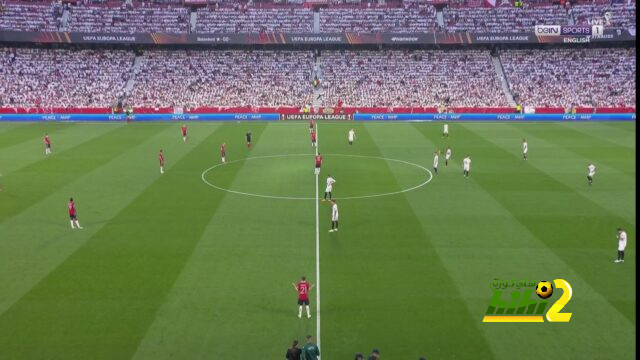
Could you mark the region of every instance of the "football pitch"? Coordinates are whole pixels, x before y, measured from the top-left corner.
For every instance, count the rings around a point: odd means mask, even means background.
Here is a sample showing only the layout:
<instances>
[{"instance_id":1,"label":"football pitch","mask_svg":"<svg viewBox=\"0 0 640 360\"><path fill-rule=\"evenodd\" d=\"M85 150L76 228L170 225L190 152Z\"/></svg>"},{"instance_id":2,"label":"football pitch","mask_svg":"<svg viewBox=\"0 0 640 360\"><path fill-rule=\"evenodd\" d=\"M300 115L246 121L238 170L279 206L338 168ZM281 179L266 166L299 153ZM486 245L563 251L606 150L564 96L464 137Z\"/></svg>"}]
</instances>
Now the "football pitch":
<instances>
[{"instance_id":1,"label":"football pitch","mask_svg":"<svg viewBox=\"0 0 640 360\"><path fill-rule=\"evenodd\" d=\"M450 123L450 137L442 137L442 123L386 123L320 122L317 146L325 161L316 186L313 155L307 123L229 123L188 123L189 139L183 143L179 123L111 124L40 123L0 125L0 359L282 359L292 340L311 334L318 340L323 360L352 359L355 353L380 349L382 359L541 359L632 359L636 353L635 123ZM493 280L567 280L574 294L562 312L573 314L569 323L482 323L491 299ZM310 292L312 319L297 318L297 295L292 284L304 276L317 285L319 267L320 285ZM330 233L331 206L322 200L327 174L336 178L333 194L340 208L339 232ZM624 263L616 264L616 228L624 228L629 236ZM438 175L432 170L433 152L450 146L454 155L447 167L441 154ZM71 230L66 207L73 196L82 229ZM470 177L462 175L462 158L468 154L472 160ZM42 136L51 135L53 154L45 158ZM598 167L592 187L586 181L588 162ZM228 163L220 166L219 146L226 141ZM165 174L159 174L158 150L166 152ZM529 160L522 160L521 142L528 139ZM253 146L249 150L243 141L247 130L253 133ZM346 132L355 129L356 142L350 147Z\"/></svg>"}]
</instances>

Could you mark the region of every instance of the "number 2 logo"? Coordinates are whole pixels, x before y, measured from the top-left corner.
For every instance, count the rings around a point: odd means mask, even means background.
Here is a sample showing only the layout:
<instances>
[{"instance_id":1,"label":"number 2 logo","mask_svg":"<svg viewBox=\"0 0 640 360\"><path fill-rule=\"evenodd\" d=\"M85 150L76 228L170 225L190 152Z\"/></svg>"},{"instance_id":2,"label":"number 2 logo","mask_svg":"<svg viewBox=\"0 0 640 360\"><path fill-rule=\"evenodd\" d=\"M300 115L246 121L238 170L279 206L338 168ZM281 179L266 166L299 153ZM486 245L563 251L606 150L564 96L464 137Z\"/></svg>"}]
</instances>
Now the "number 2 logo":
<instances>
[{"instance_id":1,"label":"number 2 logo","mask_svg":"<svg viewBox=\"0 0 640 360\"><path fill-rule=\"evenodd\" d=\"M572 289L570 285L566 280L562 279L553 280L556 287L563 290L563 294L551 307L546 314L546 317L549 322L569 322L571 317L572 313L561 313L562 308L569 302L572 297Z\"/></svg>"}]
</instances>

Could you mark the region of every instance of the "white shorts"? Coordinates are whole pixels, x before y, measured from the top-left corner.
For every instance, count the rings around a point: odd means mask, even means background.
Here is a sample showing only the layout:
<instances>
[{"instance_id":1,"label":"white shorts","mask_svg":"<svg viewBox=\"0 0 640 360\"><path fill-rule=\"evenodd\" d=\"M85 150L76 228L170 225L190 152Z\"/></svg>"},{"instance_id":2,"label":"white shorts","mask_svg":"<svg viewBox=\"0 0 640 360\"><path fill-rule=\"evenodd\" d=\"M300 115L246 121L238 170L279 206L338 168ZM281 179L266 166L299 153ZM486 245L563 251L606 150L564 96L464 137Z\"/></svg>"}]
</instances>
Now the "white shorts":
<instances>
[{"instance_id":1,"label":"white shorts","mask_svg":"<svg viewBox=\"0 0 640 360\"><path fill-rule=\"evenodd\" d=\"M338 221L338 217L336 216L337 217L332 217L332 221L335 221L333 222Z\"/></svg>"},{"instance_id":2,"label":"white shorts","mask_svg":"<svg viewBox=\"0 0 640 360\"><path fill-rule=\"evenodd\" d=\"M450 157L452 157L447 155L445 158L446 160L450 160Z\"/></svg>"},{"instance_id":3,"label":"white shorts","mask_svg":"<svg viewBox=\"0 0 640 360\"><path fill-rule=\"evenodd\" d=\"M468 167L463 167L463 170L466 171L470 171L470 168Z\"/></svg>"},{"instance_id":4,"label":"white shorts","mask_svg":"<svg viewBox=\"0 0 640 360\"><path fill-rule=\"evenodd\" d=\"M326 187L325 192L332 192L332 187Z\"/></svg>"},{"instance_id":5,"label":"white shorts","mask_svg":"<svg viewBox=\"0 0 640 360\"><path fill-rule=\"evenodd\" d=\"M619 242L618 252L619 251L624 251L626 247L626 241L624 242Z\"/></svg>"}]
</instances>

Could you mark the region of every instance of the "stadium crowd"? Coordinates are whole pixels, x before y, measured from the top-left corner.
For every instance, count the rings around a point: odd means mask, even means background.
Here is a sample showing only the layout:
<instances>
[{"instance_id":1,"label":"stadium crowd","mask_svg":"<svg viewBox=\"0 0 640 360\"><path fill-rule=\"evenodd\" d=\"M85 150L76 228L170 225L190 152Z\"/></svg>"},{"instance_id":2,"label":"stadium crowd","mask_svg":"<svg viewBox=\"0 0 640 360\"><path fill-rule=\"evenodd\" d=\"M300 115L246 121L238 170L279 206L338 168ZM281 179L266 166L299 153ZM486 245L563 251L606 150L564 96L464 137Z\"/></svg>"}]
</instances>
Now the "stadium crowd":
<instances>
[{"instance_id":1,"label":"stadium crowd","mask_svg":"<svg viewBox=\"0 0 640 360\"><path fill-rule=\"evenodd\" d=\"M217 3L196 9L172 1L134 2L85 1L63 6L59 1L13 2L0 6L0 30L43 31L57 31L63 29L67 31L121 33L150 32L187 33L192 30L199 33L251 33L279 31L290 32L313 32L314 12L297 4L274 6L269 2L259 3L234 1ZM433 5L410 2L394 2L386 5L367 3L349 6L342 4L319 9L319 31L324 33L339 32L431 32L435 31L456 32L472 31L477 32L513 32L532 31L535 25L569 25L573 21L579 25L601 20L613 28L635 29L635 1L618 2L614 1L604 3L579 1L574 4L566 0L559 3L548 1L525 1L523 6L513 6L513 2L501 3L494 7L478 6L470 1L451 1L441 10L442 26L438 24L438 13ZM65 8L68 10L68 22L63 21ZM192 10L195 16L193 25L191 16Z\"/></svg>"},{"instance_id":2,"label":"stadium crowd","mask_svg":"<svg viewBox=\"0 0 640 360\"><path fill-rule=\"evenodd\" d=\"M110 107L124 95L125 103L130 106L155 108L168 107L196 108L201 107L236 107L245 106L268 107L289 106L298 108L313 105L315 56L311 51L278 51L148 50L141 54L139 67L134 66L135 52L115 50L16 48L0 48L0 107ZM508 103L489 52L482 50L387 50L383 51L325 51L320 54L319 91L315 104L325 107L505 107ZM499 54L510 88L517 102L525 106L546 107L635 107L635 48L593 49L502 50ZM123 93L128 79L133 79L131 94Z\"/></svg>"},{"instance_id":3,"label":"stadium crowd","mask_svg":"<svg viewBox=\"0 0 640 360\"><path fill-rule=\"evenodd\" d=\"M60 18L63 12L62 5L56 2L48 4L40 3L33 4L29 3L7 4L0 6L0 30L35 31L57 31L61 23Z\"/></svg>"},{"instance_id":4,"label":"stadium crowd","mask_svg":"<svg viewBox=\"0 0 640 360\"><path fill-rule=\"evenodd\" d=\"M522 104L544 107L580 107L625 106L635 107L636 94L635 89L636 62L635 49L549 49L544 51L534 50L510 50L502 52L500 57L512 91Z\"/></svg>"},{"instance_id":5,"label":"stadium crowd","mask_svg":"<svg viewBox=\"0 0 640 360\"><path fill-rule=\"evenodd\" d=\"M381 107L412 106L441 106L484 107L509 105L502 91L488 51L475 50L463 51L397 51L340 51L322 52L324 96L322 102L324 106L335 106L339 104L346 106Z\"/></svg>"},{"instance_id":6,"label":"stadium crowd","mask_svg":"<svg viewBox=\"0 0 640 360\"><path fill-rule=\"evenodd\" d=\"M278 31L289 32L311 32L313 23L313 15L310 9L300 9L296 8L286 9L264 9L248 8L244 9L232 8L220 8L218 9L206 7L197 10L197 22L196 29L198 33L254 33L267 31L270 32Z\"/></svg>"},{"instance_id":7,"label":"stadium crowd","mask_svg":"<svg viewBox=\"0 0 640 360\"><path fill-rule=\"evenodd\" d=\"M181 7L132 7L123 5L119 7L100 7L78 6L70 7L70 15L68 26L68 31L87 32L127 33L146 32L185 33L188 31L188 24L189 12L187 8Z\"/></svg>"},{"instance_id":8,"label":"stadium crowd","mask_svg":"<svg viewBox=\"0 0 640 360\"><path fill-rule=\"evenodd\" d=\"M321 9L320 14L320 27L321 31L326 33L335 32L396 32L400 33L421 32L431 32L436 31L439 27L436 20L436 12L435 7L428 5L423 5L419 7L415 6L404 8L385 8L359 9L349 9L335 8Z\"/></svg>"},{"instance_id":9,"label":"stadium crowd","mask_svg":"<svg viewBox=\"0 0 640 360\"><path fill-rule=\"evenodd\" d=\"M134 59L134 53L121 50L78 50L19 48L0 48L0 106L22 107L110 107L122 95L123 88L129 76Z\"/></svg>"},{"instance_id":10,"label":"stadium crowd","mask_svg":"<svg viewBox=\"0 0 640 360\"><path fill-rule=\"evenodd\" d=\"M155 50L145 52L142 67L135 77L135 84L129 102L136 106L158 107L171 106L190 108L205 106L301 106L309 101L312 88L313 53L306 51L220 51Z\"/></svg>"}]
</instances>

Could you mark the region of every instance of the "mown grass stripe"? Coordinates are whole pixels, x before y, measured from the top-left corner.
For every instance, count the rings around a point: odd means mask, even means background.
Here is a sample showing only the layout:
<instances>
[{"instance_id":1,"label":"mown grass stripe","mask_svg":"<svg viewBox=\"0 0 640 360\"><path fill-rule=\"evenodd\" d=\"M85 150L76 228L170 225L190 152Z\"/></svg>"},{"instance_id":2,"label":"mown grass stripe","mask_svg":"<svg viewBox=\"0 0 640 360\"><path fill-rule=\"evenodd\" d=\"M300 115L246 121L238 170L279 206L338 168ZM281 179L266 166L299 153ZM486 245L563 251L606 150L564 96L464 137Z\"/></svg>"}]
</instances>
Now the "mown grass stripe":
<instances>
[{"instance_id":1,"label":"mown grass stripe","mask_svg":"<svg viewBox=\"0 0 640 360\"><path fill-rule=\"evenodd\" d=\"M0 296L0 314L12 305L106 224L119 212L154 181L160 176L157 166L156 154L159 144L163 144L171 157L168 167L183 156L216 127L208 125L198 128L198 134L191 137L189 144L182 144L176 125L156 134L150 133L139 138L139 144L131 144L127 152L121 154L102 166L80 176L19 214L0 224ZM66 213L66 202L71 194L76 199L81 223L85 228L81 231L71 231Z\"/></svg>"},{"instance_id":2,"label":"mown grass stripe","mask_svg":"<svg viewBox=\"0 0 640 360\"><path fill-rule=\"evenodd\" d=\"M589 281L593 289L606 299L633 324L635 324L635 308L630 306L627 301L613 300L610 294L620 294L619 298L624 297L622 292L633 282L634 275L629 273L619 277L619 270L610 263L615 252L615 232L618 227L627 228L632 239L635 235L635 225L620 217L614 215L583 196L570 186L555 180L544 172L530 166L512 174L512 182L506 183L499 177L494 175L500 173L499 169L513 168L522 161L518 156L491 145L488 141L468 128L467 124L455 128L468 141L466 152L473 154L473 179L494 198L513 214L514 218L551 249L585 279ZM564 249L586 247L610 252L611 256L596 259L576 257L567 257ZM585 243L582 238L603 238L602 244ZM531 196L531 191L543 187L547 192L547 197L537 190L537 196ZM425 133L430 139L437 135ZM600 274L594 277L594 271ZM594 267L594 262L600 264Z\"/></svg>"},{"instance_id":3,"label":"mown grass stripe","mask_svg":"<svg viewBox=\"0 0 640 360\"><path fill-rule=\"evenodd\" d=\"M297 319L296 294L290 284L304 274L314 283L313 202L273 200L226 194L217 211L207 225L199 241L169 293L134 356L135 360L188 359L206 358L229 359L254 357L258 348L265 358L276 358L293 338L302 339L308 334L314 334L316 319ZM270 159L247 162L239 168L229 187L258 191L264 186L284 193L302 190L313 195L313 158L310 154L307 159L295 158L293 163L286 158ZM228 152L232 159L265 155L311 153L307 124L271 123L258 136L254 131L255 146L249 151L235 147ZM215 181L225 177L230 168L221 167L210 175ZM238 125L237 135L254 128L251 124ZM313 298L311 303L312 315L315 304ZM251 346L246 346L247 339L251 339ZM213 192L220 191L206 187Z\"/></svg>"},{"instance_id":4,"label":"mown grass stripe","mask_svg":"<svg viewBox=\"0 0 640 360\"><path fill-rule=\"evenodd\" d=\"M54 136L60 132L75 125L68 123L30 123L26 124L22 123L18 124L4 124L0 123L0 149L2 149L34 139L38 139L42 144L42 139L47 132L49 135Z\"/></svg>"},{"instance_id":5,"label":"mown grass stripe","mask_svg":"<svg viewBox=\"0 0 640 360\"><path fill-rule=\"evenodd\" d=\"M67 184L74 181L79 177L105 164L119 155L128 151L130 147L140 142L147 137L163 130L168 125L151 127L137 126L120 127L99 136L60 153L56 153L29 165L9 174L4 174L3 181L6 190L2 196L10 196L15 200L10 202L0 202L0 223L18 214L50 194L54 193Z\"/></svg>"},{"instance_id":6,"label":"mown grass stripe","mask_svg":"<svg viewBox=\"0 0 640 360\"><path fill-rule=\"evenodd\" d=\"M232 125L223 125L148 188L28 294L0 317L0 347L10 358L91 359L121 359L131 357L197 242L224 195L202 187L198 176L202 168L203 155L212 151L212 144L218 144L231 136ZM181 211L176 211L175 204L191 204ZM150 226L129 227L129 223L154 224ZM235 174L230 174L224 181L232 181ZM253 131L259 135L261 126Z\"/></svg>"},{"instance_id":7,"label":"mown grass stripe","mask_svg":"<svg viewBox=\"0 0 640 360\"><path fill-rule=\"evenodd\" d=\"M338 233L321 235L323 283L323 341L328 358L347 358L357 351L365 351L378 346L386 358L417 358L422 355L444 359L452 353L445 345L454 332L457 338L463 339L468 352L484 358L492 358L492 353L482 334L475 325L476 321L467 311L463 300L433 245L429 234L425 233L419 220L404 196L340 202L340 229ZM376 156L384 156L367 127L376 125L370 124L323 124L322 151L328 153L355 153ZM385 169L374 178L366 175L356 181L383 183L394 189L400 186L387 163L381 160L377 170ZM350 181L340 178L341 167L350 166L348 161L327 156L324 174L330 173L336 177L335 195L340 197L340 182ZM348 146L346 138L349 127L355 127L357 139L354 146ZM329 229L330 214L325 207L321 220L321 229ZM437 318L437 332L433 327ZM438 291L432 291L436 283Z\"/></svg>"},{"instance_id":8,"label":"mown grass stripe","mask_svg":"<svg viewBox=\"0 0 640 360\"><path fill-rule=\"evenodd\" d=\"M518 127L506 126L498 129L488 130L482 127L473 127L474 132L499 147L517 157L521 157L521 139L526 136L529 143L529 157L527 161L521 161L514 165L518 167L519 171L527 171L527 166L531 166L545 173L560 183L569 184L579 193L589 200L613 214L631 222L635 220L635 203L629 200L634 197L635 176L631 177L608 165L612 162L619 162L627 167L633 167L632 157L614 155L610 152L601 150L596 153L596 158L588 159L546 140L546 138L527 136ZM588 186L586 180L586 166L591 161L597 164L596 186ZM584 137L581 142L588 145L589 137Z\"/></svg>"}]
</instances>

